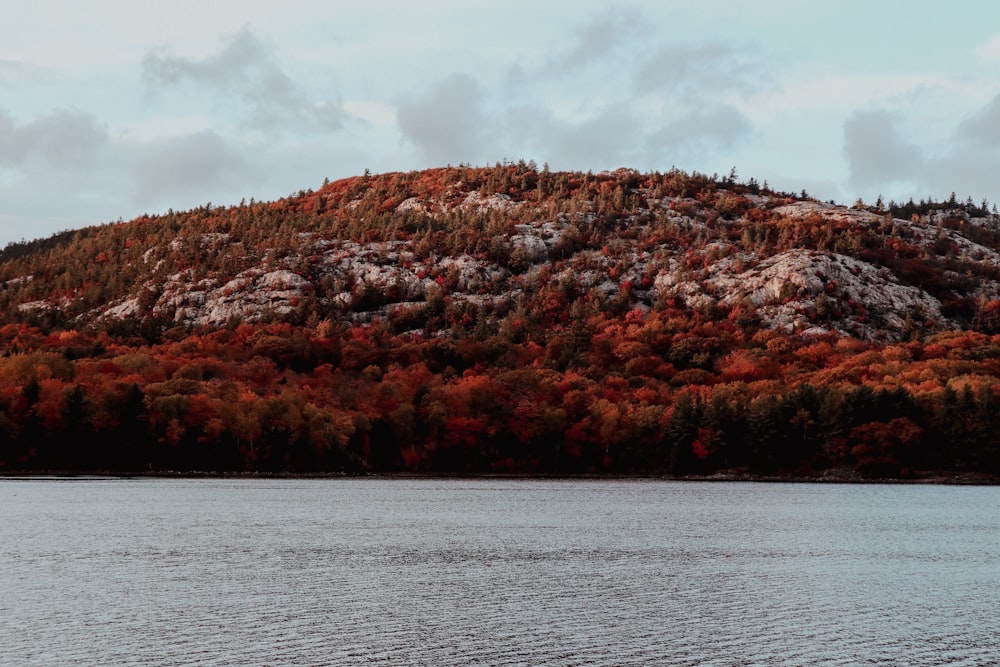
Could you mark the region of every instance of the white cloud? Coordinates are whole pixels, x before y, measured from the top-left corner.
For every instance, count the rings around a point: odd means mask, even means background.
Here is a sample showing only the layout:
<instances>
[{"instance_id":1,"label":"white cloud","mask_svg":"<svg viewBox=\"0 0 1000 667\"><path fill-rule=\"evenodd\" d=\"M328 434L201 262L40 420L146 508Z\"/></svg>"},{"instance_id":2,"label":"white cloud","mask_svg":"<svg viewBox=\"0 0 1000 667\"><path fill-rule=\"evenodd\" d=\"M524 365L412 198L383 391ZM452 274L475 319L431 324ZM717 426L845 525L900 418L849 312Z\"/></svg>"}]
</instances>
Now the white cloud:
<instances>
[{"instance_id":1,"label":"white cloud","mask_svg":"<svg viewBox=\"0 0 1000 667\"><path fill-rule=\"evenodd\" d=\"M359 121L390 131L396 131L396 108L387 102L375 99L357 99L355 100L345 100L342 106L344 111Z\"/></svg>"},{"instance_id":2,"label":"white cloud","mask_svg":"<svg viewBox=\"0 0 1000 667\"><path fill-rule=\"evenodd\" d=\"M779 86L747 95L740 106L754 122L763 124L797 113L844 114L860 108L873 107L887 107L915 112L932 112L944 110L952 114L970 100L983 97L983 82L940 74L833 74L810 76L800 70L784 75Z\"/></svg>"},{"instance_id":3,"label":"white cloud","mask_svg":"<svg viewBox=\"0 0 1000 667\"><path fill-rule=\"evenodd\" d=\"M992 62L1000 60L1000 33L975 48L976 55L985 60Z\"/></svg>"}]
</instances>

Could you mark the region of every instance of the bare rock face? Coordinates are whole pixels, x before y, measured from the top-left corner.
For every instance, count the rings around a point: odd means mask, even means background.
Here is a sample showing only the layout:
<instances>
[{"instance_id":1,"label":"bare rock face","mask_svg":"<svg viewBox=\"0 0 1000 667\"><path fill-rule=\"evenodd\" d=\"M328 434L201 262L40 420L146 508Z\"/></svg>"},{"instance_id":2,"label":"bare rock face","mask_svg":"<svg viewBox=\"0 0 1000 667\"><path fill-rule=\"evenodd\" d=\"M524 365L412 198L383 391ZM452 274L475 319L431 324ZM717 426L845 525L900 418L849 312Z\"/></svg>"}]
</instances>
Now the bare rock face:
<instances>
[{"instance_id":1,"label":"bare rock face","mask_svg":"<svg viewBox=\"0 0 1000 667\"><path fill-rule=\"evenodd\" d=\"M666 272L657 277L654 287L661 296L680 296L691 305L701 307L715 304L732 308L743 304L752 308L765 326L787 332L827 333L835 331L868 340L877 339L898 340L909 333L914 321L939 327L954 325L942 315L940 301L919 288L903 284L887 270L845 255L801 249L793 249L759 261L750 256L730 256L713 264L700 275L693 278L677 272ZM739 270L743 264L754 264L753 269Z\"/></svg>"},{"instance_id":2,"label":"bare rock face","mask_svg":"<svg viewBox=\"0 0 1000 667\"><path fill-rule=\"evenodd\" d=\"M548 247L543 239L538 236L531 234L519 234L511 237L510 241L519 257L535 263L542 262L547 258L548 252Z\"/></svg>"},{"instance_id":3,"label":"bare rock face","mask_svg":"<svg viewBox=\"0 0 1000 667\"><path fill-rule=\"evenodd\" d=\"M203 302L194 311L185 313L185 318L199 325L222 325L235 318L240 320L251 321L258 319L268 309L279 315L288 314L311 284L299 275L287 270L275 270L261 274L257 271L247 271L225 285L207 293Z\"/></svg>"},{"instance_id":4,"label":"bare rock face","mask_svg":"<svg viewBox=\"0 0 1000 667\"><path fill-rule=\"evenodd\" d=\"M791 332L809 329L817 322L832 329L864 338L874 338L881 330L887 338L897 339L905 331L907 317L944 323L940 301L916 287L901 284L886 270L844 255L803 250L790 250L763 261L753 269L728 278L721 278L714 282L721 302L731 306L745 300L757 307L759 315L769 326Z\"/></svg>"},{"instance_id":5,"label":"bare rock face","mask_svg":"<svg viewBox=\"0 0 1000 667\"><path fill-rule=\"evenodd\" d=\"M870 224L879 221L879 215L863 209L856 209L815 201L801 201L775 207L772 212L782 217L793 219L808 219L814 216L824 219L852 223Z\"/></svg>"},{"instance_id":6,"label":"bare rock face","mask_svg":"<svg viewBox=\"0 0 1000 667\"><path fill-rule=\"evenodd\" d=\"M509 195L496 193L491 195L483 195L477 191L471 191L461 202L458 207L462 209L482 213L494 210L503 211L515 208L517 205Z\"/></svg>"},{"instance_id":7,"label":"bare rock face","mask_svg":"<svg viewBox=\"0 0 1000 667\"><path fill-rule=\"evenodd\" d=\"M396 212L402 214L402 213L413 212L425 213L431 210L431 206L426 202L417 197L410 197L401 202L396 208Z\"/></svg>"}]
</instances>

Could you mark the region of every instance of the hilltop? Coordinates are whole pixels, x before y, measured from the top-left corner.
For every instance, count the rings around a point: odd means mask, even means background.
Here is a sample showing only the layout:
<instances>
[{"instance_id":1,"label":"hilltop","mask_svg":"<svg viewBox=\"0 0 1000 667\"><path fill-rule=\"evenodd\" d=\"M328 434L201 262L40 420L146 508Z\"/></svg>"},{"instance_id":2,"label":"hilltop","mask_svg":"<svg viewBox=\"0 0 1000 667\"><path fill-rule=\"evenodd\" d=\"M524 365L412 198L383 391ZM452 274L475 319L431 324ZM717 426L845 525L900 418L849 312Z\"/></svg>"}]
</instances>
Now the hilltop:
<instances>
[{"instance_id":1,"label":"hilltop","mask_svg":"<svg viewBox=\"0 0 1000 667\"><path fill-rule=\"evenodd\" d=\"M811 336L834 332L867 340L897 341L958 328L981 329L1000 293L1000 219L970 205L924 204L884 209L844 207L766 190L757 185L676 172L646 175L627 170L597 175L544 172L523 164L483 169L444 169L346 179L275 202L199 209L60 234L45 240L9 245L0 255L0 316L5 321L65 327L122 329L117 323L148 323L146 330L181 327L224 327L234 322L303 321L312 315L355 323L411 318L430 301L447 296L451 308L496 309L557 286L574 294L644 310L671 298L695 309L748 310L768 329Z\"/></svg>"},{"instance_id":2,"label":"hilltop","mask_svg":"<svg viewBox=\"0 0 1000 667\"><path fill-rule=\"evenodd\" d=\"M928 469L999 472L1000 460L992 429L1000 337L1000 218L970 201L837 205L730 177L620 170L600 174L555 172L521 163L363 176L328 183L274 202L244 202L103 225L7 246L0 254L0 340L4 345L0 414L0 469L131 469L698 473L739 470L763 473L905 475Z\"/></svg>"}]
</instances>

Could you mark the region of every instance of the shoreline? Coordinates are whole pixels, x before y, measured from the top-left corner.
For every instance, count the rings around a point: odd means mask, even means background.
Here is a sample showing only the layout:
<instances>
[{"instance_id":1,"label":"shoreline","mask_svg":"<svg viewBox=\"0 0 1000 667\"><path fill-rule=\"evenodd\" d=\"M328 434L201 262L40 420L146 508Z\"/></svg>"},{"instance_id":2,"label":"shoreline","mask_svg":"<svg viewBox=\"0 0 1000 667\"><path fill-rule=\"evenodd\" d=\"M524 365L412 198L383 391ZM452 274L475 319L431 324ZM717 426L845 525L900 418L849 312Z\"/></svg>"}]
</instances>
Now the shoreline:
<instances>
[{"instance_id":1,"label":"shoreline","mask_svg":"<svg viewBox=\"0 0 1000 667\"><path fill-rule=\"evenodd\" d=\"M527 480L607 481L616 480L633 480L724 483L729 482L747 482L771 484L908 484L978 486L1000 486L1000 475L980 472L919 471L908 477L869 478L860 476L852 471L830 470L818 475L762 475L736 471L722 471L705 475L611 474L486 473L408 472L352 473L325 472L305 473L277 472L164 471L136 471L132 472L43 470L39 471L12 470L0 472L0 479L136 479L141 478L164 479L276 479L300 480L321 479L375 479L398 480L412 479Z\"/></svg>"}]
</instances>

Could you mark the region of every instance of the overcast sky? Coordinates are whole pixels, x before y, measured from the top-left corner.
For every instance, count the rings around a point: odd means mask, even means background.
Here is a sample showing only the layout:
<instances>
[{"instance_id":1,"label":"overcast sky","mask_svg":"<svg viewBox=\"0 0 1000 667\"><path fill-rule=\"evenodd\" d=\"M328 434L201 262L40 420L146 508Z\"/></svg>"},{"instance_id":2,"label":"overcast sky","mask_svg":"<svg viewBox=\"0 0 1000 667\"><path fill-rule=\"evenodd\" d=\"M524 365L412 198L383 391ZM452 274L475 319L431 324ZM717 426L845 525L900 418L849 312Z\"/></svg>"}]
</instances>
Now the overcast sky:
<instances>
[{"instance_id":1,"label":"overcast sky","mask_svg":"<svg viewBox=\"0 0 1000 667\"><path fill-rule=\"evenodd\" d=\"M973 0L891 2L779 0L654 0L615 4L587 0L478 2L445 0L340 2L328 0L241 1L8 0L0 26L0 243L47 236L56 231L199 205L272 199L369 169L374 173L465 163L476 165L529 158L555 169L604 170L621 166L664 171L671 168L756 178L778 188L841 201L966 196L1000 202L1000 5Z\"/></svg>"}]
</instances>

